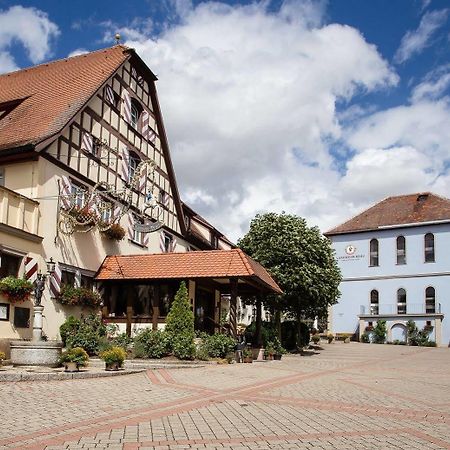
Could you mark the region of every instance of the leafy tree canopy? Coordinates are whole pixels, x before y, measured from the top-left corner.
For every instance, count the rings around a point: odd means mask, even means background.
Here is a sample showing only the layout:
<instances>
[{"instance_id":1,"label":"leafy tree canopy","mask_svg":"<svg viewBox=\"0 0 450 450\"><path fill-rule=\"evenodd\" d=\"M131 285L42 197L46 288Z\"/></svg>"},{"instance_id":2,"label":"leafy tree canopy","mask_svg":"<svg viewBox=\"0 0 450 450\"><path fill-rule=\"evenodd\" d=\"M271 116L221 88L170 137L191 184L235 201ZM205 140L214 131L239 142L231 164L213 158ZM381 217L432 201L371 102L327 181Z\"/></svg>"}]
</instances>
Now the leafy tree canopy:
<instances>
[{"instance_id":1,"label":"leafy tree canopy","mask_svg":"<svg viewBox=\"0 0 450 450\"><path fill-rule=\"evenodd\" d=\"M311 318L315 316L325 317L328 306L336 303L340 294L338 288L341 278L341 274L334 256L334 251L329 240L323 236L317 227L308 227L304 219L293 215L270 213L255 216L251 223L249 231L238 243L239 247L261 264L269 271L280 286L284 293L280 296L270 296L264 301L268 306L276 304L284 311L291 314L297 318Z\"/></svg>"}]
</instances>

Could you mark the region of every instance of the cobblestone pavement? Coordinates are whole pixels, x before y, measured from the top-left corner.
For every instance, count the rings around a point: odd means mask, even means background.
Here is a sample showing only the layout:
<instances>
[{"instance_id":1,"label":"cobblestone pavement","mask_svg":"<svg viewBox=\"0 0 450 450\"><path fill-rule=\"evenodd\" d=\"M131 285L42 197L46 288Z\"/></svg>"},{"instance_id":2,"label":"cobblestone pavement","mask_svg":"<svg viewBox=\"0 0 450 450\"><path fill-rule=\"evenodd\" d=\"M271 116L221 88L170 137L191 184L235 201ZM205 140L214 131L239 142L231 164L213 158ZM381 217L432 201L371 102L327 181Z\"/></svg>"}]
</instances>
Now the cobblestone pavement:
<instances>
[{"instance_id":1,"label":"cobblestone pavement","mask_svg":"<svg viewBox=\"0 0 450 450\"><path fill-rule=\"evenodd\" d=\"M0 429L0 449L39 449L209 449L450 449L450 349L425 348L336 342L325 346L321 354L308 357L286 356L282 361L248 364L212 365L201 368L148 370L144 373L108 378L38 382L0 383L0 403L2 407L2 425Z\"/></svg>"}]
</instances>

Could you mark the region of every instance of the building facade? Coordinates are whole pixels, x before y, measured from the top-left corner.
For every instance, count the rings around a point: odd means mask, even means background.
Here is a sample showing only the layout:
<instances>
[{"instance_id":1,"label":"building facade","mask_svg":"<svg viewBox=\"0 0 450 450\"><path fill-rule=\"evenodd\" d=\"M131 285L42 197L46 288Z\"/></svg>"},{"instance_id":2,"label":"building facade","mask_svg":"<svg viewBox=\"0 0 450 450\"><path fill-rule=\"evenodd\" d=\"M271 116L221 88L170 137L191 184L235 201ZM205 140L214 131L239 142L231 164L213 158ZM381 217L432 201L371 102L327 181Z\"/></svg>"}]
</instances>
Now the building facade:
<instances>
[{"instance_id":1,"label":"building facade","mask_svg":"<svg viewBox=\"0 0 450 450\"><path fill-rule=\"evenodd\" d=\"M94 276L107 255L125 255L182 252L201 250L228 250L235 247L225 236L180 200L156 90L156 77L133 49L118 45L107 49L48 63L0 76L0 279L9 275L35 280L38 272L46 273L46 263L51 258L56 264L56 271L49 276L42 302L44 309L44 331L50 339L58 338L60 325L68 315L87 314L91 310L77 306L70 306L57 301L64 286L85 287L91 289L94 285ZM30 338L33 318L31 301L13 305L6 297L0 297L0 345L4 349L10 339ZM108 300L109 318L121 322L120 317L125 313L119 303ZM144 293L135 292L136 311L143 311L149 302ZM125 230L124 239L110 238L113 227ZM167 296L161 296L161 311L167 311ZM132 319L138 325L147 322L136 314ZM189 287L193 300L196 294L195 283ZM166 289L172 294L174 287L168 284ZM208 288L216 299L214 288Z\"/></svg>"},{"instance_id":2,"label":"building facade","mask_svg":"<svg viewBox=\"0 0 450 450\"><path fill-rule=\"evenodd\" d=\"M349 333L360 337L365 331L369 331L381 318L387 321L387 341L406 341L406 324L410 319L415 322L419 330L430 330L429 339L443 346L450 346L450 303L448 296L450 285L450 255L447 250L450 246L450 200L428 193L417 194L388 198L325 234L331 239L343 278L340 288L341 296L338 303L330 309L329 328L333 333Z\"/></svg>"}]
</instances>

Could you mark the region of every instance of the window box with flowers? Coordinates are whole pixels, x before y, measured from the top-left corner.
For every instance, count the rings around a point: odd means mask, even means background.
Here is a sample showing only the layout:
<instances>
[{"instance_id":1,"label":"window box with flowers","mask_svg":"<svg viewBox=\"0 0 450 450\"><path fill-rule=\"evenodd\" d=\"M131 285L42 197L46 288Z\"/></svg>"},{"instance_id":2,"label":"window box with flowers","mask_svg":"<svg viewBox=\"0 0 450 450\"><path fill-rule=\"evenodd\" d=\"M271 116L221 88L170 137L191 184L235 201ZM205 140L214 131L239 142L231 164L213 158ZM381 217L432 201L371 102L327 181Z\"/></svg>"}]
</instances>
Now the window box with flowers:
<instances>
[{"instance_id":1,"label":"window box with flowers","mask_svg":"<svg viewBox=\"0 0 450 450\"><path fill-rule=\"evenodd\" d=\"M79 306L84 306L93 308L97 308L101 306L102 299L99 293L83 287L74 287L66 285L62 287L60 294L55 298L58 302L64 305Z\"/></svg>"},{"instance_id":2,"label":"window box with flowers","mask_svg":"<svg viewBox=\"0 0 450 450\"><path fill-rule=\"evenodd\" d=\"M112 240L119 241L123 240L125 236L126 232L124 228L119 224L115 223L103 231L102 230L102 235Z\"/></svg>"},{"instance_id":3,"label":"window box with flowers","mask_svg":"<svg viewBox=\"0 0 450 450\"><path fill-rule=\"evenodd\" d=\"M14 303L21 302L29 300L33 289L33 285L30 281L12 276L8 276L0 280L0 292L10 303Z\"/></svg>"}]
</instances>

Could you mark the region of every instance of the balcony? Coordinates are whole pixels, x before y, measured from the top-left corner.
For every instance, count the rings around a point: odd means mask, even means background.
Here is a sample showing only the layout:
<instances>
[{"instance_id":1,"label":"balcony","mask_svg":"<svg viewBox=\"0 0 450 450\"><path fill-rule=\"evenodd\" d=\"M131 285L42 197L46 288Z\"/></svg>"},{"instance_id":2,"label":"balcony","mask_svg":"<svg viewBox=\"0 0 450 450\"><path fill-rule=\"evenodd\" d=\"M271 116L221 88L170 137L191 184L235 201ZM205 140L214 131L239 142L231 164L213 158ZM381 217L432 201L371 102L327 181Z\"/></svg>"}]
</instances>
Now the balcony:
<instances>
[{"instance_id":1,"label":"balcony","mask_svg":"<svg viewBox=\"0 0 450 450\"><path fill-rule=\"evenodd\" d=\"M38 236L39 222L39 203L5 187L0 186L0 230L33 240L40 239Z\"/></svg>"},{"instance_id":2,"label":"balcony","mask_svg":"<svg viewBox=\"0 0 450 450\"><path fill-rule=\"evenodd\" d=\"M434 309L428 307L423 303L413 304L415 303L408 303L404 304L384 304L368 306L364 305L360 305L360 316L385 316L426 315L431 315L442 314L441 309L441 304L437 303Z\"/></svg>"}]
</instances>

